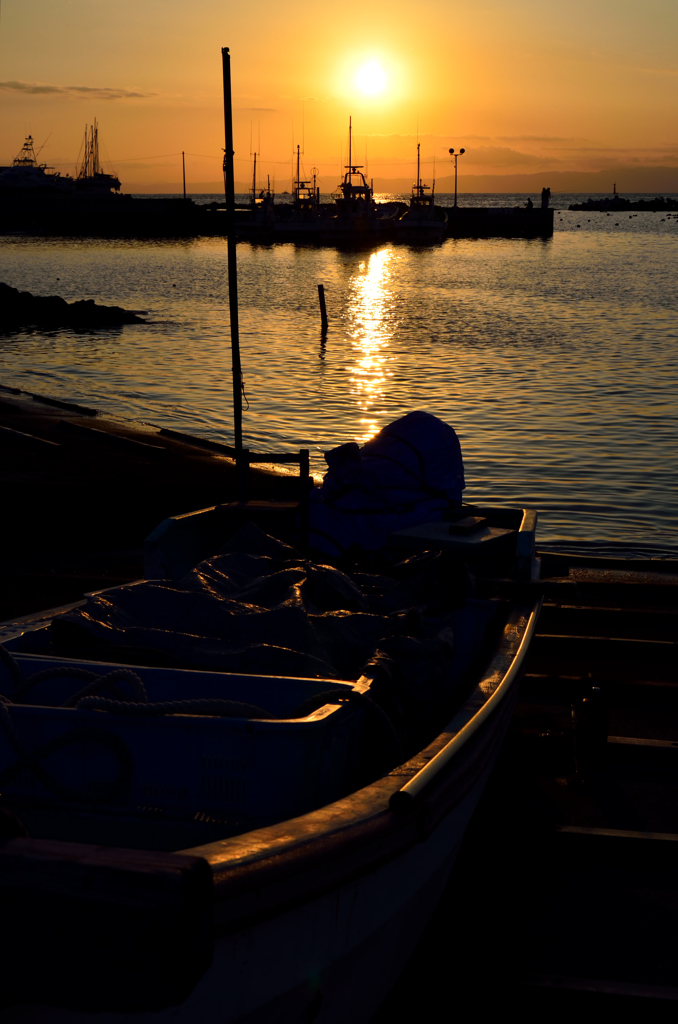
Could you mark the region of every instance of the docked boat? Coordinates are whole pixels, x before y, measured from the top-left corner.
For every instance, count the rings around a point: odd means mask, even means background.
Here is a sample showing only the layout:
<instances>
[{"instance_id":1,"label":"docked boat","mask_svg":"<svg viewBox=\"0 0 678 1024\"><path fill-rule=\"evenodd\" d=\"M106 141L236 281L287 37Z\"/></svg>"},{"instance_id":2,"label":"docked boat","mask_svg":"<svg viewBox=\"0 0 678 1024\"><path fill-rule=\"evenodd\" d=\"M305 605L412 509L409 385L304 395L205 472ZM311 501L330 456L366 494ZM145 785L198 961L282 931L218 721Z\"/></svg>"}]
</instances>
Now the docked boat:
<instances>
[{"instance_id":1,"label":"docked boat","mask_svg":"<svg viewBox=\"0 0 678 1024\"><path fill-rule=\"evenodd\" d=\"M43 163L39 163L35 150L33 137L29 134L26 138L20 151L13 161L11 166L0 169L0 189L22 193L29 193L62 194L72 192L75 186L74 180L69 175L64 175Z\"/></svg>"},{"instance_id":2,"label":"docked boat","mask_svg":"<svg viewBox=\"0 0 678 1024\"><path fill-rule=\"evenodd\" d=\"M323 226L323 233L357 240L368 237L386 238L392 235L396 221L404 211L404 204L397 202L375 203L372 186L366 181L362 165L353 164L352 129L352 118L349 118L349 145L348 162L343 179L333 194L336 210L336 216L332 218L331 225Z\"/></svg>"},{"instance_id":3,"label":"docked boat","mask_svg":"<svg viewBox=\"0 0 678 1024\"><path fill-rule=\"evenodd\" d=\"M316 238L320 228L320 219L323 214L320 202L320 191L317 182L317 168L312 170L312 180L301 180L301 158L300 145L296 147L296 178L293 185L292 202L277 206L275 212L275 237L279 239Z\"/></svg>"},{"instance_id":4,"label":"docked boat","mask_svg":"<svg viewBox=\"0 0 678 1024\"><path fill-rule=\"evenodd\" d=\"M194 582L209 575L211 589L239 576L237 601L254 600L248 565L282 558L279 540L241 531L223 546L235 509L219 507L167 520L149 540L147 574L157 578L93 595L78 604L1 626L0 779L6 841L0 848L3 919L3 1020L63 1024L88 1020L205 1022L369 1021L405 963L442 892L504 736L540 605L528 582L535 574L535 513L518 509L459 507L437 522L409 527L390 537L391 556L374 555L367 575L314 567L297 555L258 585L269 597L281 577L302 589L310 578L316 617L341 625L350 608L362 607L350 634L369 628L377 610L401 608L399 585L416 577L418 613L389 612L406 648L413 622L446 616L435 659L445 647L443 684L423 715L414 686L419 654L400 675L401 710L384 700L385 661L377 658L359 678L331 676L308 656L303 673L249 672L245 661L216 664L214 645L204 645L202 662L184 668L174 630L191 629L182 611L162 652L147 620L142 633L125 634L132 608L149 608L149 592L165 601L172 583L158 577L170 563L199 627L206 620ZM465 591L463 563L479 574L514 575L512 599L482 600ZM283 648L289 620L274 625ZM334 650L343 658L346 644L337 633ZM225 554L199 561L220 546Z\"/></svg>"},{"instance_id":5,"label":"docked boat","mask_svg":"<svg viewBox=\"0 0 678 1024\"><path fill-rule=\"evenodd\" d=\"M85 128L84 142L82 148L83 155L75 182L75 187L78 192L99 196L105 196L120 191L121 183L116 175L104 172L101 165L99 150L99 131L96 119L92 125Z\"/></svg>"},{"instance_id":6,"label":"docked boat","mask_svg":"<svg viewBox=\"0 0 678 1024\"><path fill-rule=\"evenodd\" d=\"M352 120L349 119L349 161L343 179L333 194L333 204L321 203L316 168L312 172L312 179L302 180L299 145L296 154L296 179L293 186L292 203L280 204L275 207L273 234L276 240L306 241L324 244L358 243L378 241L393 237L397 220L407 208L401 202L375 203L372 186L366 181L362 165L353 164ZM256 220L240 217L237 227L238 235L256 234Z\"/></svg>"},{"instance_id":7,"label":"docked boat","mask_svg":"<svg viewBox=\"0 0 678 1024\"><path fill-rule=\"evenodd\" d=\"M420 154L420 143L417 143L417 180L413 186L408 210L396 221L396 237L412 242L429 243L443 240L447 232L448 217L445 210L435 206L435 178L431 186L425 185L421 177Z\"/></svg>"}]
</instances>

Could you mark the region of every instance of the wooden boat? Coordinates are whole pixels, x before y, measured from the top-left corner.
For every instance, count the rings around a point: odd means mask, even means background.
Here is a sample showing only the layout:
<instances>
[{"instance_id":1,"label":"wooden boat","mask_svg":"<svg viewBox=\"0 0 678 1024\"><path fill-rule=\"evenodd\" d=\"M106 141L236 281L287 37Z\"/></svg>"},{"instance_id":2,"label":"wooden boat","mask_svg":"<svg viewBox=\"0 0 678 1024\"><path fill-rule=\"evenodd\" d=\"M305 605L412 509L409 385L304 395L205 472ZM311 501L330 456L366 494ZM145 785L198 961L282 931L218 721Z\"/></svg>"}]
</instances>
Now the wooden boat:
<instances>
[{"instance_id":1,"label":"wooden boat","mask_svg":"<svg viewBox=\"0 0 678 1024\"><path fill-rule=\"evenodd\" d=\"M53 838L10 838L0 847L4 1021L36 1024L99 1021L247 1022L312 1021L369 1021L404 965L446 884L467 826L500 749L541 604L528 581L535 574L534 541L536 514L525 510L482 509L490 524L484 541L476 539L470 557L482 565L482 548L504 547L510 532L518 578L510 601L497 602L495 624L477 650L467 698L422 750L369 784L296 817L173 852L125 848L123 830L105 845ZM63 608L0 626L0 640L18 661L50 659L50 654L25 654L28 640L58 618ZM463 547L466 538L447 530L439 546ZM200 535L200 513L191 522ZM402 543L416 546L414 534ZM28 756L25 770L35 768Z\"/></svg>"}]
</instances>

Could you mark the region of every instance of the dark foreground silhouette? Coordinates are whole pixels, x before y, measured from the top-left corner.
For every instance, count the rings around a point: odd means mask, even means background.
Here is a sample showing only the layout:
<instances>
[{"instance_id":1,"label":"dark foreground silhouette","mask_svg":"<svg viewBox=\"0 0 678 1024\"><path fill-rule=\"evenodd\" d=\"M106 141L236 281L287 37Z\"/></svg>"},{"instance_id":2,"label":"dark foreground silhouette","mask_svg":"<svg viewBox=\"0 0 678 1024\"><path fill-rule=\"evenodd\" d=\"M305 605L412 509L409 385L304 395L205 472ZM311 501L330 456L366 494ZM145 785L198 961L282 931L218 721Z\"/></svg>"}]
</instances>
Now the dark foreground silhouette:
<instances>
[{"instance_id":1,"label":"dark foreground silhouette","mask_svg":"<svg viewBox=\"0 0 678 1024\"><path fill-rule=\"evenodd\" d=\"M70 304L58 296L36 296L0 283L0 331L9 331L29 326L91 328L103 327L134 323L147 323L134 312L115 306L96 305L93 300L81 300Z\"/></svg>"}]
</instances>

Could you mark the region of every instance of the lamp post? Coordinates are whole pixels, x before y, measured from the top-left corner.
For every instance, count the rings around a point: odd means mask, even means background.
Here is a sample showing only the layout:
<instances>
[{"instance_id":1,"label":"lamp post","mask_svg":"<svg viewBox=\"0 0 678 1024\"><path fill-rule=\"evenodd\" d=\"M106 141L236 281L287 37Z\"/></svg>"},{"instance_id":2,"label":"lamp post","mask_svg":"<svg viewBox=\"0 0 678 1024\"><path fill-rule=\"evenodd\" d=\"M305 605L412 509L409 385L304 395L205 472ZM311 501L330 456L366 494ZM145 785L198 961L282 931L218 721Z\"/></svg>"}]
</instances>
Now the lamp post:
<instances>
[{"instance_id":1,"label":"lamp post","mask_svg":"<svg viewBox=\"0 0 678 1024\"><path fill-rule=\"evenodd\" d=\"M454 202L454 207L457 208L457 161L459 156L465 153L465 149L461 148L457 154L453 148L449 148L449 153L454 159L454 175L455 179Z\"/></svg>"}]
</instances>

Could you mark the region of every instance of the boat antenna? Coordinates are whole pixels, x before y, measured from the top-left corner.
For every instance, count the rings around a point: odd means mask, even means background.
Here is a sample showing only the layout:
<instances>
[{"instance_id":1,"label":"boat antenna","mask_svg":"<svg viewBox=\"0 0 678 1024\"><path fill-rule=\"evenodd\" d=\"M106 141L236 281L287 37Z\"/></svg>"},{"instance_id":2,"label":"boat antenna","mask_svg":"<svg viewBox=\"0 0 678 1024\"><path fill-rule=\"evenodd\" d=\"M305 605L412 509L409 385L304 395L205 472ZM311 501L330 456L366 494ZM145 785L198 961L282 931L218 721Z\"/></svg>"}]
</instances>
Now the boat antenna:
<instances>
[{"instance_id":1,"label":"boat antenna","mask_svg":"<svg viewBox=\"0 0 678 1024\"><path fill-rule=\"evenodd\" d=\"M222 47L225 138L225 143L223 167L225 186L227 232L227 253L232 364L234 428L234 438L237 461L242 452L242 404L243 382L240 356L239 337L235 221L234 163L230 58L229 47Z\"/></svg>"},{"instance_id":2,"label":"boat antenna","mask_svg":"<svg viewBox=\"0 0 678 1024\"><path fill-rule=\"evenodd\" d=\"M352 118L353 117L349 116L349 176L351 172L352 160Z\"/></svg>"},{"instance_id":3,"label":"boat antenna","mask_svg":"<svg viewBox=\"0 0 678 1024\"><path fill-rule=\"evenodd\" d=\"M186 199L186 181L185 158L185 153L186 152L182 151L182 162L183 184L183 196L184 202Z\"/></svg>"},{"instance_id":4,"label":"boat antenna","mask_svg":"<svg viewBox=\"0 0 678 1024\"><path fill-rule=\"evenodd\" d=\"M49 139L53 133L51 131L43 143L38 150L36 154L36 161L46 144Z\"/></svg>"}]
</instances>

